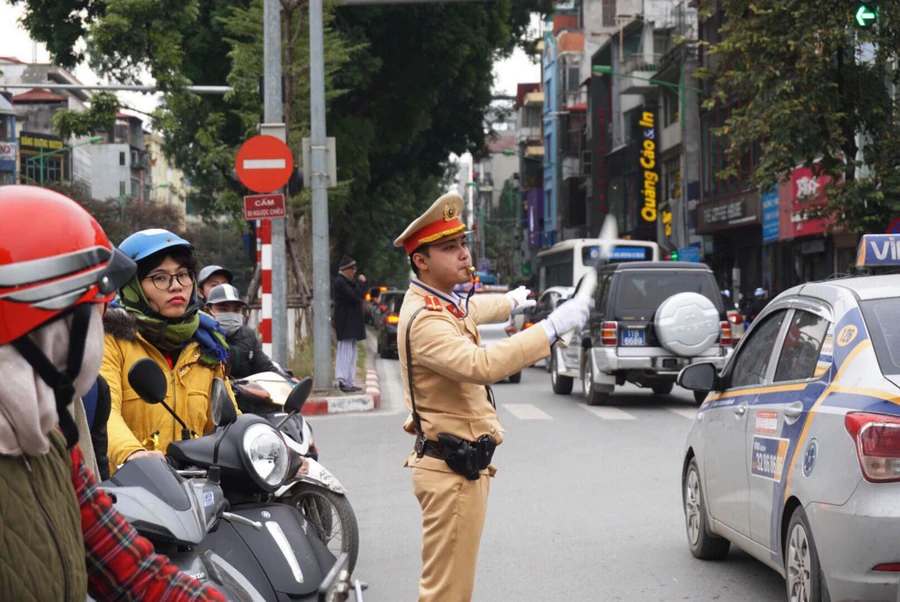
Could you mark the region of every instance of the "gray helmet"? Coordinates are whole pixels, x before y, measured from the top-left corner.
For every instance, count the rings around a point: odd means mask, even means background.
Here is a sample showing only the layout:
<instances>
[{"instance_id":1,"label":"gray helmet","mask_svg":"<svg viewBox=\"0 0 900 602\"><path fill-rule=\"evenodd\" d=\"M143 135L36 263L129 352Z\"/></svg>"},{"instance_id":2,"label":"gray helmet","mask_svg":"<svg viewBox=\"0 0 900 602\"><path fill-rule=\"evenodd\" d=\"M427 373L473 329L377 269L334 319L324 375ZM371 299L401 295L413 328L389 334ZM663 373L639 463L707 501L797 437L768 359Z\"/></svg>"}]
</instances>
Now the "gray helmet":
<instances>
[{"instance_id":1,"label":"gray helmet","mask_svg":"<svg viewBox=\"0 0 900 602\"><path fill-rule=\"evenodd\" d=\"M202 287L205 281L214 274L219 273L224 274L230 285L233 281L234 275L230 270L218 265L210 265L203 268L200 272L197 279L198 286Z\"/></svg>"},{"instance_id":2,"label":"gray helmet","mask_svg":"<svg viewBox=\"0 0 900 602\"><path fill-rule=\"evenodd\" d=\"M222 284L212 288L206 301L207 305L229 302L238 302L244 305L247 305L241 298L237 288L229 284Z\"/></svg>"}]
</instances>

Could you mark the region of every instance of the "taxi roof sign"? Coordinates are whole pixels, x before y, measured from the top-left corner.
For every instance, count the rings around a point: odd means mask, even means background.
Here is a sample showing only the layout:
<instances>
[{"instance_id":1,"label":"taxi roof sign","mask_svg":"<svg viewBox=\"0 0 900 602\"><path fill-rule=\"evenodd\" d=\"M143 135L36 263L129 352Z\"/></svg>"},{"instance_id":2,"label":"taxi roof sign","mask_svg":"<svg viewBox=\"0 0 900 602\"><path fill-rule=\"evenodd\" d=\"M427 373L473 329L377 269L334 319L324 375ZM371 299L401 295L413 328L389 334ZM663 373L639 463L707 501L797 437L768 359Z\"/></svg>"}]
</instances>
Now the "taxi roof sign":
<instances>
[{"instance_id":1,"label":"taxi roof sign","mask_svg":"<svg viewBox=\"0 0 900 602\"><path fill-rule=\"evenodd\" d=\"M868 234L862 236L859 244L856 264L857 268L876 267L900 267L900 234Z\"/></svg>"}]
</instances>

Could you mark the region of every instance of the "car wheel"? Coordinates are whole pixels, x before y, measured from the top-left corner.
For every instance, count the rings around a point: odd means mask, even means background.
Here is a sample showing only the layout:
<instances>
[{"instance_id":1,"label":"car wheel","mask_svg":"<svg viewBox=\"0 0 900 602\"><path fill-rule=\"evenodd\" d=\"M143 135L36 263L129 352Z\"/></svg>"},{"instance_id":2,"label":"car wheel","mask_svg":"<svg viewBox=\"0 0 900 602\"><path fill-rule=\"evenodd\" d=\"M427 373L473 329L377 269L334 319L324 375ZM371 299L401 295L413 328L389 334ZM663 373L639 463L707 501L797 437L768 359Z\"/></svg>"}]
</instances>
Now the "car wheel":
<instances>
[{"instance_id":1,"label":"car wheel","mask_svg":"<svg viewBox=\"0 0 900 602\"><path fill-rule=\"evenodd\" d=\"M584 362L582 369L582 378L583 394L586 404L592 406L606 405L609 401L610 393L597 391L594 384L592 363L589 360Z\"/></svg>"},{"instance_id":2,"label":"car wheel","mask_svg":"<svg viewBox=\"0 0 900 602\"><path fill-rule=\"evenodd\" d=\"M694 557L705 560L721 560L727 556L731 543L726 539L713 535L708 532L706 508L696 459L692 458L684 477L683 488L683 501L688 541L691 552Z\"/></svg>"},{"instance_id":3,"label":"car wheel","mask_svg":"<svg viewBox=\"0 0 900 602\"><path fill-rule=\"evenodd\" d=\"M522 376L521 372L516 372L518 373L513 374L508 377L509 382L515 384L517 384L521 382Z\"/></svg>"},{"instance_id":4,"label":"car wheel","mask_svg":"<svg viewBox=\"0 0 900 602\"><path fill-rule=\"evenodd\" d=\"M550 363L550 374L553 393L561 395L567 395L571 394L574 383L574 378L559 375L556 354L552 353L549 359Z\"/></svg>"},{"instance_id":5,"label":"car wheel","mask_svg":"<svg viewBox=\"0 0 900 602\"><path fill-rule=\"evenodd\" d=\"M672 392L674 387L674 383L668 382L670 383L663 383L652 386L652 390L654 394L659 395L667 395Z\"/></svg>"},{"instance_id":6,"label":"car wheel","mask_svg":"<svg viewBox=\"0 0 900 602\"><path fill-rule=\"evenodd\" d=\"M704 402L708 394L707 392L699 391L694 391L693 394L696 405L699 406Z\"/></svg>"},{"instance_id":7,"label":"car wheel","mask_svg":"<svg viewBox=\"0 0 900 602\"><path fill-rule=\"evenodd\" d=\"M815 544L806 514L801 505L794 510L789 523L785 548L785 579L789 602L826 602L829 598L821 569Z\"/></svg>"},{"instance_id":8,"label":"car wheel","mask_svg":"<svg viewBox=\"0 0 900 602\"><path fill-rule=\"evenodd\" d=\"M388 345L383 345L381 337L379 337L378 342L378 352L379 356L383 359L390 359L393 357L393 353Z\"/></svg>"}]
</instances>

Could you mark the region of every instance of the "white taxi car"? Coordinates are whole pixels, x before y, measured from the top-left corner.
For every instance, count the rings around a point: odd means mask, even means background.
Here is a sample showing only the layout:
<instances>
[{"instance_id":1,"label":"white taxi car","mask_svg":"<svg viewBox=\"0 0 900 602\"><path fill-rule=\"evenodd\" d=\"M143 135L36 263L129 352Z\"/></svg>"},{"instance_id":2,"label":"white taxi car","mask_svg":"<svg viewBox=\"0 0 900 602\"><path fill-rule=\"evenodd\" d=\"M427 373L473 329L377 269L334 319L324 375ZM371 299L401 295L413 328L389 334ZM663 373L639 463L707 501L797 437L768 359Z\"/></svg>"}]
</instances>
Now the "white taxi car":
<instances>
[{"instance_id":1,"label":"white taxi car","mask_svg":"<svg viewBox=\"0 0 900 602\"><path fill-rule=\"evenodd\" d=\"M805 602L852 600L898 600L900 575L900 275L877 275L810 283L790 289L773 300L748 331L721 372L710 364L695 364L682 370L677 383L690 390L711 392L699 410L687 440L682 473L683 499L689 548L700 559L723 559L733 543L785 576L789 600ZM900 235L866 235L860 243L859 266L900 265Z\"/></svg>"}]
</instances>

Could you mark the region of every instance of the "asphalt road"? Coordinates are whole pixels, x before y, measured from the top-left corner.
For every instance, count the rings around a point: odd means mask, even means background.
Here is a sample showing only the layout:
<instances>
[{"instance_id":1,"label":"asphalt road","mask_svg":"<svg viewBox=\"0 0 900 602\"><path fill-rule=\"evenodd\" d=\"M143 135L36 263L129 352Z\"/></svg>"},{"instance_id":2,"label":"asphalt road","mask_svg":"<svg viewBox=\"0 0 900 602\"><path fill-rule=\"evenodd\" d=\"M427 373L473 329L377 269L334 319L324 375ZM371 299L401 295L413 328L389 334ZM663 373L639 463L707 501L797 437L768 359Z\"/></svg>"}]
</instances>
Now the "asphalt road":
<instances>
[{"instance_id":1,"label":"asphalt road","mask_svg":"<svg viewBox=\"0 0 900 602\"><path fill-rule=\"evenodd\" d=\"M554 396L544 368L530 368L523 373L522 383L495 385L499 415L506 429L506 439L494 458L499 471L492 484L487 521L481 547L474 599L497 601L589 600L594 601L786 601L783 578L741 551L733 549L724 562L704 562L692 558L686 542L680 488L683 445L696 409L691 396L681 389L664 398L629 385L616 395L612 407L592 408L583 404L577 382L572 396ZM376 360L380 376L383 408L374 413L312 418L322 462L347 486L360 525L361 547L356 576L369 583L366 602L393 602L416 599L421 540L419 507L412 493L409 473L402 466L413 440L400 429L406 416L399 375L399 361Z\"/></svg>"}]
</instances>

